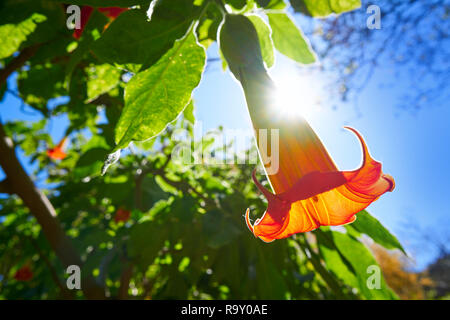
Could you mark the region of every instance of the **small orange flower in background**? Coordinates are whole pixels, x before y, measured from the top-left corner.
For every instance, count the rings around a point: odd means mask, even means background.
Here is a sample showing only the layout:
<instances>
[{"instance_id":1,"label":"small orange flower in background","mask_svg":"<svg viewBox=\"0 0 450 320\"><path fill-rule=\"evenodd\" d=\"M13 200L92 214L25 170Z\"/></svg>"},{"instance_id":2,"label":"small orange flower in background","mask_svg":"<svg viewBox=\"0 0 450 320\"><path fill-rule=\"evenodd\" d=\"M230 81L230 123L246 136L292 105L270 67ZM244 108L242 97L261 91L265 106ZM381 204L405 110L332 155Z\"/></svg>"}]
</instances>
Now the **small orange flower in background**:
<instances>
[{"instance_id":1,"label":"small orange flower in background","mask_svg":"<svg viewBox=\"0 0 450 320\"><path fill-rule=\"evenodd\" d=\"M94 10L94 8L90 6L84 6L81 8L80 27L81 28L75 30L73 34L73 37L78 40L81 36L84 30L84 29L88 22L91 15ZM129 9L128 8L112 7L105 7L103 8L98 8L98 10L113 20L123 12Z\"/></svg>"},{"instance_id":2,"label":"small orange flower in background","mask_svg":"<svg viewBox=\"0 0 450 320\"><path fill-rule=\"evenodd\" d=\"M363 156L363 163L359 169L351 171L338 171L323 145L306 121L299 121L297 131L280 129L279 156L279 169L277 173L268 175L269 180L276 194L274 194L263 187L253 174L253 179L259 190L264 194L268 201L268 207L262 218L257 219L252 226L249 217L249 208L246 212L246 224L255 236L266 242L288 237L297 233L311 231L321 226L336 226L353 222L356 218L355 214L364 209L384 193L393 190L395 185L393 178L388 175L383 174L380 163L371 158L366 145L361 135L353 128L345 127L356 134L362 146Z\"/></svg>"},{"instance_id":3,"label":"small orange flower in background","mask_svg":"<svg viewBox=\"0 0 450 320\"><path fill-rule=\"evenodd\" d=\"M117 223L121 221L124 222L125 222L129 220L131 216L131 212L125 209L121 208L118 208L116 212L114 217L114 221Z\"/></svg>"},{"instance_id":4,"label":"small orange flower in background","mask_svg":"<svg viewBox=\"0 0 450 320\"><path fill-rule=\"evenodd\" d=\"M64 159L67 155L64 151L65 148L67 143L67 137L65 137L53 148L47 149L47 151L46 152L49 157L54 160L60 160Z\"/></svg>"},{"instance_id":5,"label":"small orange flower in background","mask_svg":"<svg viewBox=\"0 0 450 320\"><path fill-rule=\"evenodd\" d=\"M33 277L33 273L30 266L28 265L24 265L26 266L23 266L15 272L14 279L18 280L19 281L28 281L32 279Z\"/></svg>"}]
</instances>

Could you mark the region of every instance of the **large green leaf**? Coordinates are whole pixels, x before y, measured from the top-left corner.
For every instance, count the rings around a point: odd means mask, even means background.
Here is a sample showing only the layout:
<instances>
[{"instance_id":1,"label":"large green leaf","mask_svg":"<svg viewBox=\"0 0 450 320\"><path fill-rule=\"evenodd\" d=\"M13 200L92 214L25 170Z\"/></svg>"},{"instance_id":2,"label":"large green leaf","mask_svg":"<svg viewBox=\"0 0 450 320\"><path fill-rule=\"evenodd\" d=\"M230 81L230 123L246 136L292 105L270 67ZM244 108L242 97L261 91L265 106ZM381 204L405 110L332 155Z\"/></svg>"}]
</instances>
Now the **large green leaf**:
<instances>
[{"instance_id":1,"label":"large green leaf","mask_svg":"<svg viewBox=\"0 0 450 320\"><path fill-rule=\"evenodd\" d=\"M272 29L272 36L275 47L279 52L296 61L303 64L309 64L316 61L315 55L308 42L305 38L302 33L286 13L269 13L268 16L270 25Z\"/></svg>"},{"instance_id":2,"label":"large green leaf","mask_svg":"<svg viewBox=\"0 0 450 320\"><path fill-rule=\"evenodd\" d=\"M291 4L295 11L304 13L314 17L324 17L334 13L338 14L356 9L361 6L361 0L290 0Z\"/></svg>"},{"instance_id":3,"label":"large green leaf","mask_svg":"<svg viewBox=\"0 0 450 320\"><path fill-rule=\"evenodd\" d=\"M130 64L150 66L154 63L168 50L173 46L174 41L184 36L197 12L198 7L192 5L192 0L174 0L168 1L164 0L156 5L150 21L148 21L146 10L130 10L121 14L108 28L101 37L93 46L94 54L107 63L123 65Z\"/></svg>"},{"instance_id":4,"label":"large green leaf","mask_svg":"<svg viewBox=\"0 0 450 320\"><path fill-rule=\"evenodd\" d=\"M335 246L330 232L325 232L321 230L317 230L315 233L317 237L318 245L321 254L326 264L327 269L331 271L347 285L351 286L353 288L357 288L359 285L358 281L353 269L348 264L344 259Z\"/></svg>"},{"instance_id":5,"label":"large green leaf","mask_svg":"<svg viewBox=\"0 0 450 320\"><path fill-rule=\"evenodd\" d=\"M273 45L271 37L271 31L269 27L262 19L255 15L250 15L246 17L248 17L253 24L257 32L260 43L262 56L265 63L268 68L272 67L274 63L275 57L274 59L274 54Z\"/></svg>"},{"instance_id":6,"label":"large green leaf","mask_svg":"<svg viewBox=\"0 0 450 320\"><path fill-rule=\"evenodd\" d=\"M128 83L125 90L125 106L117 125L115 133L116 149L124 148L133 140L143 141L158 134L172 121L180 114L191 99L191 94L200 81L205 63L205 51L197 42L194 32L192 30L188 35L175 43L174 47L170 50L155 64L150 68L135 75Z\"/></svg>"},{"instance_id":7,"label":"large green leaf","mask_svg":"<svg viewBox=\"0 0 450 320\"><path fill-rule=\"evenodd\" d=\"M407 254L396 237L389 232L378 220L371 215L365 210L363 210L357 214L357 218L355 222L347 226L349 228L353 228L360 232L365 234L370 237L376 242L384 247L388 249L398 249Z\"/></svg>"},{"instance_id":8,"label":"large green leaf","mask_svg":"<svg viewBox=\"0 0 450 320\"><path fill-rule=\"evenodd\" d=\"M26 40L28 36L34 32L38 24L43 22L48 19L43 15L38 13L31 14L31 16L17 24L5 24L0 26L0 37L1 41L0 52L0 59L6 58L11 55L18 50L21 44Z\"/></svg>"},{"instance_id":9,"label":"large green leaf","mask_svg":"<svg viewBox=\"0 0 450 320\"><path fill-rule=\"evenodd\" d=\"M378 267L376 260L366 246L353 237L348 234L344 234L339 232L332 232L332 236L334 243L340 252L350 264L356 273L361 293L368 299L392 299L396 297L395 295L387 285L382 275L380 273L380 288L376 288L370 289L367 284L367 281L370 275L369 271L369 267L372 266Z\"/></svg>"}]
</instances>

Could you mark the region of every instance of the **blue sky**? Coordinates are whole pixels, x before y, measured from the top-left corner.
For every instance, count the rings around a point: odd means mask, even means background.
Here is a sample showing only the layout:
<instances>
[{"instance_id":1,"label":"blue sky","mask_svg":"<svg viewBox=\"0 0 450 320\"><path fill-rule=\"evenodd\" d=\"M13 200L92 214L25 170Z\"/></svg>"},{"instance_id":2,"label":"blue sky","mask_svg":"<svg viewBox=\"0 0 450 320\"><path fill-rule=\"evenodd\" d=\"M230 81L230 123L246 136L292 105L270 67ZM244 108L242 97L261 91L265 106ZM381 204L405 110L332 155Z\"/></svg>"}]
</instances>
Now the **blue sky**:
<instances>
[{"instance_id":1,"label":"blue sky","mask_svg":"<svg viewBox=\"0 0 450 320\"><path fill-rule=\"evenodd\" d=\"M407 249L417 258L417 268L423 268L437 253L428 247L419 245L420 236L412 232L411 226L417 226L426 232L444 236L449 234L448 219L449 211L447 201L450 197L450 147L450 108L444 104L427 106L413 114L398 108L399 99L409 88L405 86L407 74L403 74L388 87L381 88L379 84L386 83L386 79L392 79L392 66L387 64L378 68L367 87L360 94L356 102L340 103L336 109L324 104L308 113L307 118L325 145L341 171L357 168L362 160L360 146L355 136L343 129L345 125L352 126L361 132L365 138L373 157L383 163L383 171L393 176L396 182L396 189L391 193L387 193L369 207L369 211L398 236ZM213 63L205 73L201 83L194 93L196 119L202 123L205 130L213 129L221 125L225 128L236 129L247 129L251 128L241 88L228 71L223 72L220 63ZM22 112L20 100L7 93L5 98L0 104L0 115L3 122L13 120L36 120L40 118L37 112L32 115ZM269 72L279 80L297 76L295 63L277 54L276 66ZM68 124L67 117L52 118L49 130L55 142L61 139ZM321 74L315 73L305 77L309 82L320 81ZM210 57L218 57L217 48L214 44L208 52ZM15 87L15 75L9 79L10 89ZM20 153L21 162L27 164L27 159ZM33 169L26 164L29 173ZM31 108L25 107L28 112L32 112Z\"/></svg>"}]
</instances>

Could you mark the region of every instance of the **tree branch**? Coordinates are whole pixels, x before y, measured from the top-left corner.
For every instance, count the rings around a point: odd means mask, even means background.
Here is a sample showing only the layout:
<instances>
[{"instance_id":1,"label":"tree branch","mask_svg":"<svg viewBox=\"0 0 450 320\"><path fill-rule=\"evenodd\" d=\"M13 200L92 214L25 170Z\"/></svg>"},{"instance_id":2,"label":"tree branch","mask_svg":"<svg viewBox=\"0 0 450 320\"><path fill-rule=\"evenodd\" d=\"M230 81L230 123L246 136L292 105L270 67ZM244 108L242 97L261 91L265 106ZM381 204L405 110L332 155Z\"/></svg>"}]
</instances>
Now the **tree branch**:
<instances>
[{"instance_id":1,"label":"tree branch","mask_svg":"<svg viewBox=\"0 0 450 320\"><path fill-rule=\"evenodd\" d=\"M0 193L13 194L14 194L14 192L8 181L8 179L3 179L5 180L0 181Z\"/></svg>"},{"instance_id":2,"label":"tree branch","mask_svg":"<svg viewBox=\"0 0 450 320\"><path fill-rule=\"evenodd\" d=\"M19 55L11 60L4 68L0 70L0 88L4 84L9 76L15 71L23 66L37 51L42 44L36 44L22 50Z\"/></svg>"},{"instance_id":3,"label":"tree branch","mask_svg":"<svg viewBox=\"0 0 450 320\"><path fill-rule=\"evenodd\" d=\"M118 295L118 299L127 299L128 297L128 292L130 280L132 276L133 272L133 264L129 263L124 269L121 274L120 281L120 285Z\"/></svg>"}]
</instances>

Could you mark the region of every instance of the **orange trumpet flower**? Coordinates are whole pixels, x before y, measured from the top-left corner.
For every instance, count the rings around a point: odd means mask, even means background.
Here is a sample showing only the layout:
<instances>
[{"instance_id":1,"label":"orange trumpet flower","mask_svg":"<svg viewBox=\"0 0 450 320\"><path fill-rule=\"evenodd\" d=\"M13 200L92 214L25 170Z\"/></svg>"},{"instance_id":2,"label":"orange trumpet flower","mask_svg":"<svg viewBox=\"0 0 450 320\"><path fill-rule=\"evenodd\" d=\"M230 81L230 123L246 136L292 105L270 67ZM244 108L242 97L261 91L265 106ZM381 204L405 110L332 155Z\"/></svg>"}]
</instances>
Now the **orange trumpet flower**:
<instances>
[{"instance_id":1,"label":"orange trumpet flower","mask_svg":"<svg viewBox=\"0 0 450 320\"><path fill-rule=\"evenodd\" d=\"M56 160L60 160L64 159L67 155L63 150L65 149L67 140L67 137L64 137L58 144L58 145L53 148L51 148L47 150L47 154L51 159Z\"/></svg>"},{"instance_id":2,"label":"orange trumpet flower","mask_svg":"<svg viewBox=\"0 0 450 320\"><path fill-rule=\"evenodd\" d=\"M320 140L304 118L286 118L281 115L275 98L276 88L265 67L257 32L250 20L245 16L228 14L220 30L220 47L230 69L243 88L250 116L256 135L260 156L265 166L267 176L274 193L267 190L258 182L253 171L253 178L258 188L268 200L268 207L263 216L252 225L250 221L248 208L245 216L247 225L251 232L262 240L268 242L278 239L285 238L297 233L310 231L322 226L332 226L350 223L356 219L355 214L362 210L386 192L394 189L394 178L382 173L381 164L371 158L363 138L356 130L349 128L359 138L363 151L363 163L359 169L352 171L339 171ZM260 132L268 129L273 133L269 144ZM273 139L275 135L274 130L278 135L278 139Z\"/></svg>"},{"instance_id":3,"label":"orange trumpet flower","mask_svg":"<svg viewBox=\"0 0 450 320\"><path fill-rule=\"evenodd\" d=\"M311 231L321 226L332 226L341 225L353 222L356 218L355 214L362 210L386 192L394 189L395 184L393 178L388 175L382 173L381 164L372 158L362 137L356 130L349 127L345 127L354 132L360 141L363 151L363 163L359 169L351 171L338 171L331 160L322 144L307 123L305 121L306 130L311 130L308 137L302 141L296 141L295 138L287 141L280 141L280 168L278 173L267 176L276 193L275 195L263 187L256 178L254 169L252 177L259 190L264 194L268 201L268 207L264 215L252 225L249 218L249 208L246 212L246 224L255 236L267 242L288 237L296 233ZM315 144L311 144L311 140L316 140Z\"/></svg>"},{"instance_id":4,"label":"orange trumpet flower","mask_svg":"<svg viewBox=\"0 0 450 320\"><path fill-rule=\"evenodd\" d=\"M251 232L265 242L288 237L297 233L311 231L321 226L333 226L351 223L356 219L355 214L364 209L384 193L393 190L395 184L393 177L383 174L380 163L371 158L363 138L356 130L349 128L359 138L363 151L363 163L359 169L352 171L339 171L320 140L304 118L286 117L280 114L276 98L276 86L264 69L252 67L240 68L238 72L239 79L243 87L251 120L257 133L258 146L273 193L265 189L257 180L253 172L253 178L257 186L268 200L268 207L262 218L258 219L251 225L248 209L246 213L246 223ZM278 141L265 142L260 135L260 129L278 130Z\"/></svg>"}]
</instances>

